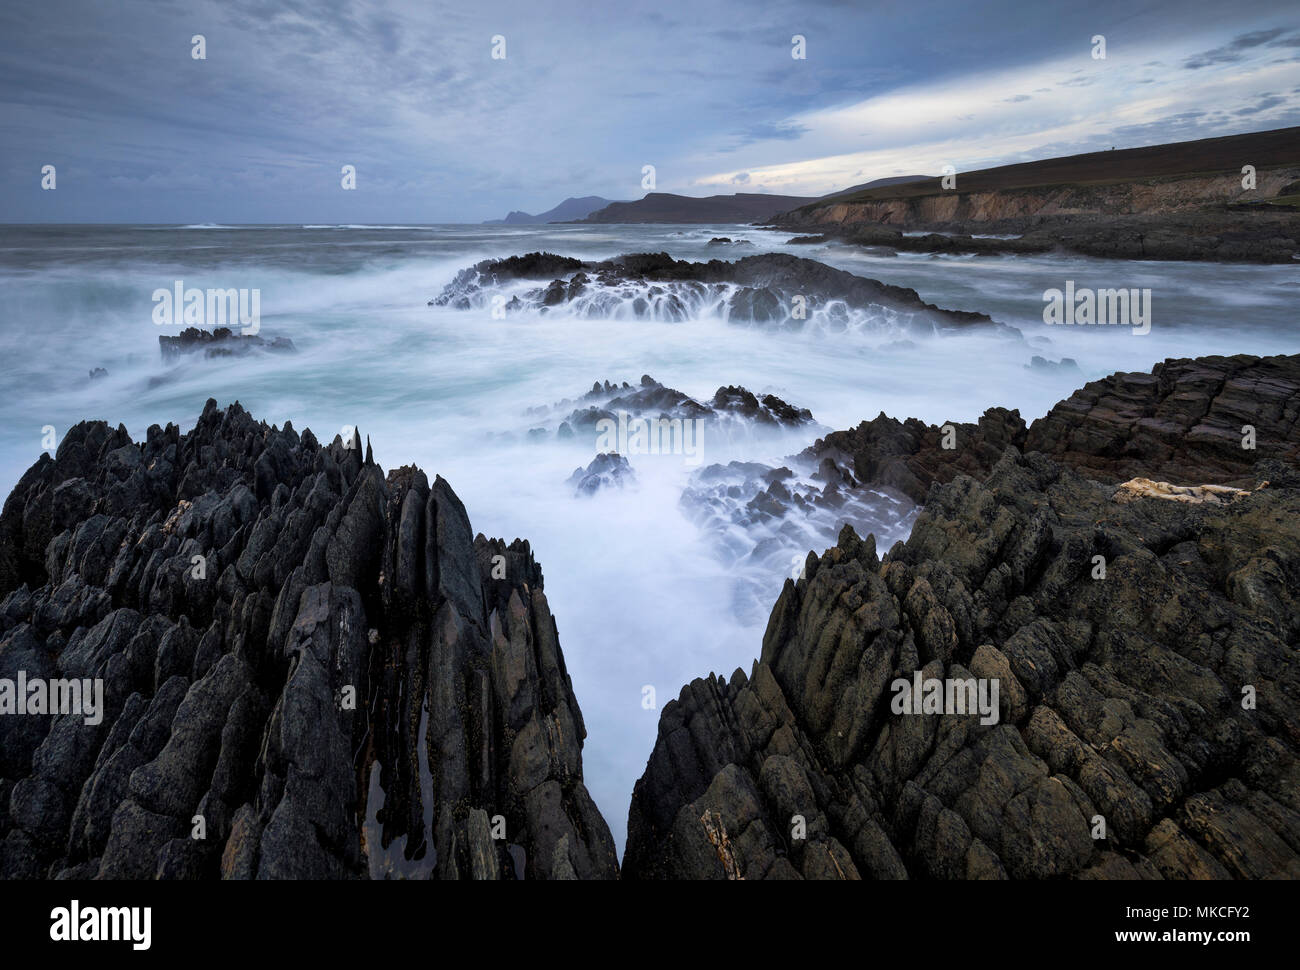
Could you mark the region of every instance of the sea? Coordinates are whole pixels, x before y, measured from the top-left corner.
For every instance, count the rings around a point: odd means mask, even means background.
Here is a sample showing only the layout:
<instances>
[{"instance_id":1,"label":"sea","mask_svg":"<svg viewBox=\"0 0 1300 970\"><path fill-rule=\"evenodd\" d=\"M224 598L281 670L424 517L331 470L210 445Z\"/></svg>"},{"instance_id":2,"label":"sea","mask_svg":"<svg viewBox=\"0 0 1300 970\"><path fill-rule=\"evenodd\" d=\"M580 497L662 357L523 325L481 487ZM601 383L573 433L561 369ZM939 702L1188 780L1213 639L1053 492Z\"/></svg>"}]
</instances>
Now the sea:
<instances>
[{"instance_id":1,"label":"sea","mask_svg":"<svg viewBox=\"0 0 1300 970\"><path fill-rule=\"evenodd\" d=\"M1083 384L1119 370L1146 371L1166 357L1300 352L1300 267L1099 260L1066 255L927 255L789 242L789 233L734 225L186 225L0 226L0 483L5 496L45 447L79 420L102 419L141 440L152 423L190 430L208 398L239 403L268 424L309 428L323 441L355 425L385 470L412 462L446 479L464 502L475 532L529 540L544 572L545 587L587 731L583 760L586 783L622 849L630 794L654 745L660 711L691 679L749 669L759 654L767 615L791 570L769 558L719 555L717 539L683 508L682 494L703 466L757 460L777 466L824 434L884 414L934 423L974 421L990 406L1013 408L1032 421ZM730 319L724 294L682 287L672 307L646 286L569 306L494 315L490 299L465 309L429 305L460 271L481 261L539 251L592 260L652 251L695 262L783 251L917 291L924 300L949 309L980 311L1024 334L1013 340L988 328L918 337L888 311L812 312L799 326L761 326ZM791 432L702 440L702 465L681 455L632 456L636 485L579 496L569 477L595 457L592 440L527 434L575 406L595 382L639 384L643 374L705 402L723 385L740 385L810 410L816 423ZM297 352L163 362L157 338L181 327L157 321L155 292L182 287L258 290L261 337L291 339ZM1150 290L1150 327L1046 325L1044 293L1066 287ZM881 552L906 535L912 517L903 514L876 538ZM738 582L765 608L737 608ZM1077 366L1030 367L1033 357ZM504 298L536 284L508 284Z\"/></svg>"}]
</instances>

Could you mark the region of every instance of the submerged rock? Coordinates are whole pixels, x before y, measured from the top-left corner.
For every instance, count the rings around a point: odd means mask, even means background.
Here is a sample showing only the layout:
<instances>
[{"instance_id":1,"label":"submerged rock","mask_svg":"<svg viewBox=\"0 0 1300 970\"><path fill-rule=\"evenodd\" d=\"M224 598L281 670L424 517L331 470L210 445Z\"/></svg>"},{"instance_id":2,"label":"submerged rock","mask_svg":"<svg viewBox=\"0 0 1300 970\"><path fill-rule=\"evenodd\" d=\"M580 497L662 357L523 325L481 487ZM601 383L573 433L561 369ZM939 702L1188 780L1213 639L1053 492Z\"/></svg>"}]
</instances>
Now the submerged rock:
<instances>
[{"instance_id":1,"label":"submerged rock","mask_svg":"<svg viewBox=\"0 0 1300 970\"><path fill-rule=\"evenodd\" d=\"M227 327L219 327L210 331L188 326L179 335L173 336L160 335L158 339L163 361L168 363L176 361L185 355L202 352L203 356L209 358L247 355L255 351L278 352L296 352L296 347L288 337L277 337L269 341L256 334L235 334Z\"/></svg>"},{"instance_id":2,"label":"submerged rock","mask_svg":"<svg viewBox=\"0 0 1300 970\"><path fill-rule=\"evenodd\" d=\"M721 386L710 400L701 402L644 374L637 385L594 382L592 389L576 400L566 399L548 407L530 408L527 417L560 419L555 429L556 438L590 437L599 443L610 433L624 440L636 433L635 422L654 422L656 427L643 429L646 437L664 438L669 444L662 452L656 447L654 453L681 453L684 444L697 449L696 431L684 426L685 422L698 422L697 428L705 428L729 442L748 439L771 432L817 427L809 410L795 406L772 394L758 395L741 386ZM613 440L597 447L616 447ZM666 422L661 431L659 422Z\"/></svg>"},{"instance_id":3,"label":"submerged rock","mask_svg":"<svg viewBox=\"0 0 1300 970\"><path fill-rule=\"evenodd\" d=\"M577 468L568 480L568 484L573 487L577 496L591 496L602 489L621 488L634 484L636 480L634 471L626 458L616 453L601 453L585 468Z\"/></svg>"}]
</instances>

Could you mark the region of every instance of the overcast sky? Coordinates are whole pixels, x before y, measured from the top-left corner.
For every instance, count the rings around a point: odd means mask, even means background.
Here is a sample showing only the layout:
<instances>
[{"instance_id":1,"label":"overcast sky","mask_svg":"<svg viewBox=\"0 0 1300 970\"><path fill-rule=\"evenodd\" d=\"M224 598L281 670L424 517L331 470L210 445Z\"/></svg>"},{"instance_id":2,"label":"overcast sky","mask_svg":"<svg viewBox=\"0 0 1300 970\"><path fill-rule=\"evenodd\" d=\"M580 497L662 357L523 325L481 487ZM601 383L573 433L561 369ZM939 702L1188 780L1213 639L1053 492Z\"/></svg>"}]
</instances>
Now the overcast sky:
<instances>
[{"instance_id":1,"label":"overcast sky","mask_svg":"<svg viewBox=\"0 0 1300 970\"><path fill-rule=\"evenodd\" d=\"M1300 6L1295 0L1143 3L1139 0L843 3L737 0L429 3L370 0L158 0L43 0L0 8L0 221L372 223L478 221L519 209L539 213L569 196L642 197L642 166L655 165L658 190L694 195L741 191L818 195L883 176L957 171L1101 148L1126 147L1300 125ZM57 169L56 191L41 191L42 165ZM356 191L342 190L340 169L356 166ZM191 37L203 34L207 59L193 59ZM806 59L791 57L795 34L806 37ZM505 59L492 59L493 35L505 37ZM1097 34L1105 36L1106 59L1091 56Z\"/></svg>"}]
</instances>

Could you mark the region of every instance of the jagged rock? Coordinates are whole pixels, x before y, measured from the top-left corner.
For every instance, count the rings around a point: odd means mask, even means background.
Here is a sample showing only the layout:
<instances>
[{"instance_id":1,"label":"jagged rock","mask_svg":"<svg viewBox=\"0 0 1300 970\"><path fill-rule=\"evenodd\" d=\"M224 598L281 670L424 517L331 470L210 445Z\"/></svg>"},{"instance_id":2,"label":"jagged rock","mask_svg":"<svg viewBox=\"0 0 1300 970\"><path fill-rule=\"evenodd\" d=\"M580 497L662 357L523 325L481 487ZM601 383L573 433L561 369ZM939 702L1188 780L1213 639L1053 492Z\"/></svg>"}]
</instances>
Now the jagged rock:
<instances>
[{"instance_id":1,"label":"jagged rock","mask_svg":"<svg viewBox=\"0 0 1300 970\"><path fill-rule=\"evenodd\" d=\"M878 560L873 542L846 528L835 547L809 560L799 581L786 580L751 673L695 680L662 710L657 743L633 795L623 873L626 878L1295 878L1300 875L1300 674L1290 661L1300 630L1300 488L1272 483L1226 505L1111 501L1113 491L1045 457L1008 448L982 482L962 474L934 487L909 539ZM995 723L978 715L894 713L894 681L927 678L996 678L1002 684Z\"/></svg>"},{"instance_id":2,"label":"jagged rock","mask_svg":"<svg viewBox=\"0 0 1300 970\"><path fill-rule=\"evenodd\" d=\"M220 357L243 356L255 351L280 352L293 352L297 349L288 337L275 337L269 341L256 334L234 333L228 327L218 327L210 331L188 326L180 334L173 336L160 335L158 339L163 361L168 363L176 361L185 355L200 352L207 358Z\"/></svg>"},{"instance_id":3,"label":"jagged rock","mask_svg":"<svg viewBox=\"0 0 1300 970\"><path fill-rule=\"evenodd\" d=\"M1251 487L1257 462L1272 459L1294 468L1300 458L1300 355L1264 357L1240 356L1165 360L1149 373L1118 373L1086 385L1027 428L1018 411L990 407L976 424L956 423L936 427L911 418L900 422L883 414L859 427L826 435L803 454L812 461L828 457L850 466L862 484L895 487L917 503L923 502L932 484L949 482L959 473L982 478L1009 446L1046 453L1096 480L1115 484L1138 477L1190 485L1210 484ZM1253 429L1252 448L1244 447L1247 426ZM944 427L953 428L946 448Z\"/></svg>"},{"instance_id":4,"label":"jagged rock","mask_svg":"<svg viewBox=\"0 0 1300 970\"><path fill-rule=\"evenodd\" d=\"M1024 447L1051 454L1100 481L1119 482L1139 476L1179 483L1250 486L1254 464L1268 457L1294 465L1300 463L1300 355L1261 357L1239 356L1170 359L1156 365L1150 374L1121 373L1087 384L1032 425ZM1247 440L1246 426L1253 428L1253 448L1242 447Z\"/></svg>"},{"instance_id":5,"label":"jagged rock","mask_svg":"<svg viewBox=\"0 0 1300 970\"><path fill-rule=\"evenodd\" d=\"M854 275L819 262L782 253L755 254L732 262L713 259L702 263L675 260L666 253L627 254L600 262L583 261L547 253L535 253L498 260L487 260L461 271L430 304L466 309L482 304L488 291L517 280L550 281L513 299L509 303L544 311L582 297L592 310L606 317L615 303L630 300L635 313L676 321L687 318L685 300L711 306L726 298L729 308L728 320L734 323L784 326L801 330L807 317L794 316L795 296L802 298L804 310L882 308L892 313L898 325L913 333L928 335L952 329L985 328L1019 339L1020 332L981 313L943 309L923 301L914 290ZM597 291L604 291L611 299L604 301L594 298Z\"/></svg>"},{"instance_id":6,"label":"jagged rock","mask_svg":"<svg viewBox=\"0 0 1300 970\"><path fill-rule=\"evenodd\" d=\"M692 421L729 440L742 440L773 431L817 426L810 411L791 404L772 394L757 395L740 386L719 387L711 400L699 401L644 374L637 385L594 382L592 389L575 401L566 399L551 406L530 408L528 417L561 419L554 436L568 440L580 434L601 442L603 433L617 434L619 440L634 439L636 422L652 422L643 428L646 439L642 453L660 452L649 447L650 436L667 439L670 448L662 453L681 453L687 445L698 449L697 434L683 423ZM547 436L547 427L528 432L531 438L536 430ZM615 447L619 442L611 440L607 444ZM565 413L574 404L580 405Z\"/></svg>"},{"instance_id":7,"label":"jagged rock","mask_svg":"<svg viewBox=\"0 0 1300 970\"><path fill-rule=\"evenodd\" d=\"M592 496L601 489L614 488L622 488L635 483L635 473L626 458L615 453L601 453L585 468L577 468L568 480L568 484L574 488L576 496Z\"/></svg>"},{"instance_id":8,"label":"jagged rock","mask_svg":"<svg viewBox=\"0 0 1300 970\"><path fill-rule=\"evenodd\" d=\"M139 445L100 422L80 423L26 473L0 513L0 677L102 679L103 718L94 723L75 713L0 717L0 878L354 878L369 875L374 860L400 855L399 873L415 866L438 877L612 878L618 874L613 842L581 779L582 721L529 544L476 537L451 486L408 466L384 476L356 436L321 447L312 435L257 423L236 403L222 411L210 399L193 432L154 426ZM361 839L369 814L375 816L373 838Z\"/></svg>"},{"instance_id":9,"label":"jagged rock","mask_svg":"<svg viewBox=\"0 0 1300 970\"><path fill-rule=\"evenodd\" d=\"M808 461L847 465L862 484L896 489L918 504L923 502L932 484L950 482L958 473L983 477L1009 446L1023 447L1027 431L1018 411L997 407L988 409L975 424L951 422L937 427L911 418L901 422L882 414L849 430L835 432L819 440L801 455Z\"/></svg>"}]
</instances>

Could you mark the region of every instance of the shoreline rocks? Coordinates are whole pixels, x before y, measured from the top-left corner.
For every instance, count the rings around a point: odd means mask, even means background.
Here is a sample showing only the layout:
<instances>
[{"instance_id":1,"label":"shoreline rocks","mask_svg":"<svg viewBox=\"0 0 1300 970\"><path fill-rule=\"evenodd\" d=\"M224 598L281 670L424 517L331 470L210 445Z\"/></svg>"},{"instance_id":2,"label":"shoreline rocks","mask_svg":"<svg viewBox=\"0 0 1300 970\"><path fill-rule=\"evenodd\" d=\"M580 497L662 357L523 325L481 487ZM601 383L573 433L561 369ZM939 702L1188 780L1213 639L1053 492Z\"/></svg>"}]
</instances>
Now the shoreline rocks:
<instances>
[{"instance_id":1,"label":"shoreline rocks","mask_svg":"<svg viewBox=\"0 0 1300 970\"><path fill-rule=\"evenodd\" d=\"M1008 446L1046 454L1100 482L1115 483L1138 477L1164 479L1176 484L1250 487L1257 462L1270 458L1295 466L1300 459L1300 356L1168 358L1148 373L1118 373L1086 384L1027 427L1019 412L990 407L977 422L935 426L910 418L902 421L883 415L850 429L826 435L803 453L814 462L830 457L850 468L862 484L896 487L916 503L924 502L930 487L964 473L979 478L988 473Z\"/></svg>"},{"instance_id":2,"label":"shoreline rocks","mask_svg":"<svg viewBox=\"0 0 1300 970\"><path fill-rule=\"evenodd\" d=\"M799 229L810 234L787 238L786 244L811 245L836 242L857 246L915 253L997 255L1038 254L1061 251L1084 256L1113 259L1229 262L1285 264L1300 256L1300 216L1282 206L1269 213L1255 208L1248 212L1226 207L1210 212L1152 217L1097 217L1076 214L1012 218L989 221L950 219L906 224L915 233L908 235L895 225L866 221L798 224L779 222L764 227L784 231Z\"/></svg>"},{"instance_id":3,"label":"shoreline rocks","mask_svg":"<svg viewBox=\"0 0 1300 970\"><path fill-rule=\"evenodd\" d=\"M771 536L728 555L778 559L800 525L825 525L871 493L922 505L908 536L883 555L851 525L784 583L751 671L693 680L661 712L657 741L632 796L623 866L582 778L583 722L530 545L476 536L451 486L408 465L383 474L357 434L325 444L210 401L192 432L153 426L142 443L102 422L82 422L26 472L0 511L0 678L102 680L102 718L40 713L0 718L0 878L1083 878L1300 878L1300 500L1300 355L1164 360L1149 374L1119 374L1088 384L1027 427L1017 412L991 407L977 423L935 427L881 416L819 440L787 468L740 462L701 468L683 506L719 532L760 524ZM896 684L921 682L998 684L990 709L929 713L897 707ZM595 384L592 402L644 395L650 409L683 404L647 377L639 387ZM744 411L766 399L723 387L711 406ZM579 475L618 476L626 459L607 453ZM1252 425L1254 448L1242 448L1241 423Z\"/></svg>"},{"instance_id":4,"label":"shoreline rocks","mask_svg":"<svg viewBox=\"0 0 1300 970\"><path fill-rule=\"evenodd\" d=\"M1150 375L1118 374L1087 386L1027 429L1017 413L991 408L977 425L954 425L956 448L943 449L940 428L884 417L826 437L800 457L851 466L860 485L893 485L924 505L910 535L880 559L874 541L845 526L836 544L785 583L752 670L694 680L661 713L658 738L630 806L623 878L996 878L1300 878L1300 675L1290 661L1300 629L1300 427L1295 420L1300 357L1239 357L1165 361ZM999 684L998 715L896 713L893 690L917 676L936 681ZM1257 424L1257 448L1245 451L1222 432L1245 413ZM1181 475L1179 484L1117 478L1134 472Z\"/></svg>"},{"instance_id":5,"label":"shoreline rocks","mask_svg":"<svg viewBox=\"0 0 1300 970\"><path fill-rule=\"evenodd\" d=\"M801 579L787 580L751 672L695 680L662 710L658 739L632 800L623 878L994 878L1300 878L1300 723L1296 718L1300 679L1288 660L1300 625L1300 488L1269 485L1225 507L1160 501L1114 502L1110 490L1045 457L1008 448L983 483L962 474L933 489L909 539L878 559L874 543L845 528L836 547L809 559ZM893 684L926 677L997 680L1001 687L995 724L976 714L894 713ZM1105 578L1094 578L1097 555L1105 557Z\"/></svg>"},{"instance_id":6,"label":"shoreline rocks","mask_svg":"<svg viewBox=\"0 0 1300 970\"><path fill-rule=\"evenodd\" d=\"M211 399L192 432L154 426L140 444L96 421L70 429L53 460L45 454L24 476L0 513L0 675L100 678L107 708L93 726L75 714L0 717L0 878L365 878L371 858L400 841L409 860L435 859L438 878L614 878L618 871L613 842L581 779L582 724L537 565L527 544L476 537L451 486L408 465L384 475L356 436L321 446L310 433L256 423L237 403L221 411ZM369 798L377 783L384 800L369 832L379 844L362 844ZM191 837L201 817L204 838Z\"/></svg>"}]
</instances>

